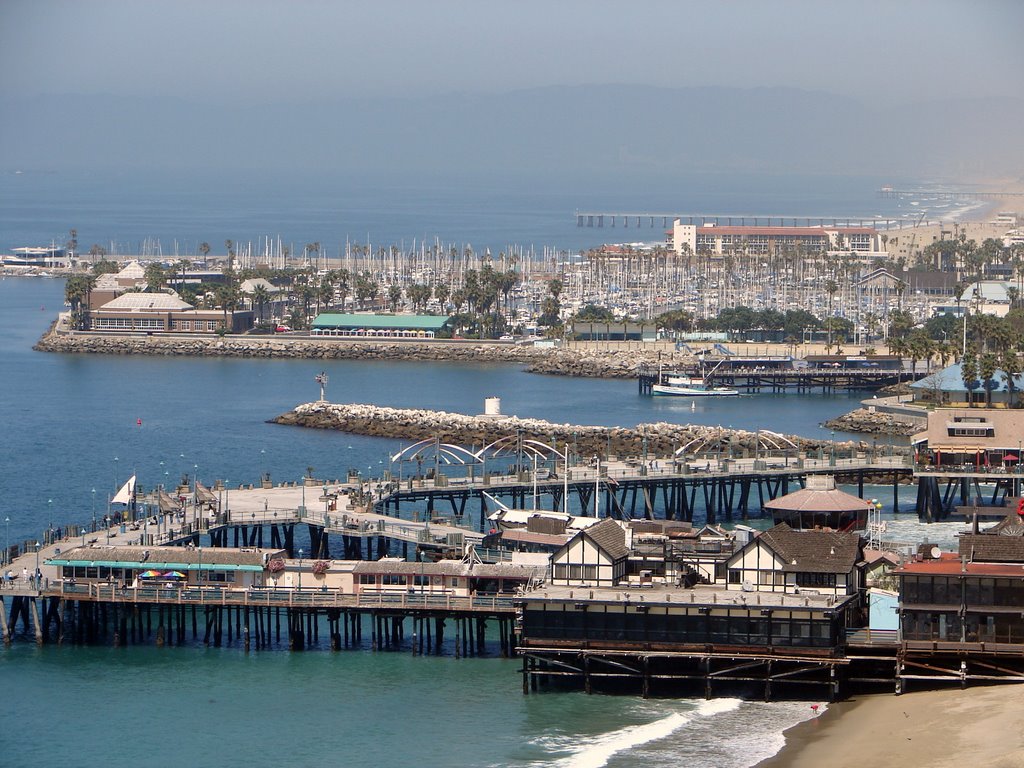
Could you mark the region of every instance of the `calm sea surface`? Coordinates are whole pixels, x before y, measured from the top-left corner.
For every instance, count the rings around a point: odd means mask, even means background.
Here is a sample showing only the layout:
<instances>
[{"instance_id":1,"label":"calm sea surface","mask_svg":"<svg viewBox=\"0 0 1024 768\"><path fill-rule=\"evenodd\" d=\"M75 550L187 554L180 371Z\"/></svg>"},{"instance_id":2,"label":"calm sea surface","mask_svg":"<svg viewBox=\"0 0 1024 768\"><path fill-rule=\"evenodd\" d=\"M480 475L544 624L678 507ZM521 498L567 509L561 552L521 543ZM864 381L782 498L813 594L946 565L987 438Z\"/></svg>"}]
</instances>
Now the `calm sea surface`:
<instances>
[{"instance_id":1,"label":"calm sea surface","mask_svg":"<svg viewBox=\"0 0 1024 768\"><path fill-rule=\"evenodd\" d=\"M19 641L0 654L0 765L106 766L240 765L608 766L746 766L779 749L782 729L810 715L809 704L637 699L564 693L522 697L515 661L416 657L404 653L266 651L247 655L235 648L41 648ZM49 355L30 350L64 302L62 280L7 278L0 282L0 518L11 541L37 538L48 523L84 523L105 510L107 496L134 471L146 487L196 472L203 481L253 482L266 470L277 480L297 479L312 465L320 477L343 477L350 467L376 474L399 442L270 425L265 420L319 395L313 377L323 368L330 374L329 400L479 413L487 396L501 396L503 412L581 424L627 425L657 421L690 422L825 436L819 422L852 408L857 397L744 397L699 405L639 397L633 381L594 381L528 375L515 366L195 359ZM571 212L577 207L871 215L880 204L869 193L879 182L843 180L817 195L806 180L751 182L746 198L729 197L727 188L706 179L707 194L654 192L626 198L612 190L492 190L485 186L425 190L407 186L360 188L340 184L214 187L178 179L102 178L0 175L0 249L62 240L70 227L78 227L80 244L117 242L134 251L146 237L159 238L166 254L178 237L182 253L191 253L197 242L254 239L262 235L339 244L348 236L382 242L438 237L497 250L509 243L574 248L629 238L623 230L576 230Z\"/></svg>"}]
</instances>

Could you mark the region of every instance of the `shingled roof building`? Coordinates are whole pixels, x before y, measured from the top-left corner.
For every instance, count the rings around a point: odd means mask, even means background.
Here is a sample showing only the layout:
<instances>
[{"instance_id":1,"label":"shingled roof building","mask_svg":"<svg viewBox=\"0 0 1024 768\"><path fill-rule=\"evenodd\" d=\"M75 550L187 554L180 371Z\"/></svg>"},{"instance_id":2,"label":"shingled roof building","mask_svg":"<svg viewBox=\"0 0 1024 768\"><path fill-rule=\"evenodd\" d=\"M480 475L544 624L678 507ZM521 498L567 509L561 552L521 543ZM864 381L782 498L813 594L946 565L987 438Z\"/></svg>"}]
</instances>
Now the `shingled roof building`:
<instances>
[{"instance_id":1,"label":"shingled roof building","mask_svg":"<svg viewBox=\"0 0 1024 768\"><path fill-rule=\"evenodd\" d=\"M860 536L856 533L818 530L798 531L783 522L758 536L737 552L726 562L727 586L733 590L797 593L805 592L833 595L853 594L860 589L860 564L862 560L862 545Z\"/></svg>"},{"instance_id":2,"label":"shingled roof building","mask_svg":"<svg viewBox=\"0 0 1024 768\"><path fill-rule=\"evenodd\" d=\"M562 585L613 586L619 583L626 574L630 549L626 542L626 530L614 520L608 518L579 532L552 555L552 585Z\"/></svg>"}]
</instances>

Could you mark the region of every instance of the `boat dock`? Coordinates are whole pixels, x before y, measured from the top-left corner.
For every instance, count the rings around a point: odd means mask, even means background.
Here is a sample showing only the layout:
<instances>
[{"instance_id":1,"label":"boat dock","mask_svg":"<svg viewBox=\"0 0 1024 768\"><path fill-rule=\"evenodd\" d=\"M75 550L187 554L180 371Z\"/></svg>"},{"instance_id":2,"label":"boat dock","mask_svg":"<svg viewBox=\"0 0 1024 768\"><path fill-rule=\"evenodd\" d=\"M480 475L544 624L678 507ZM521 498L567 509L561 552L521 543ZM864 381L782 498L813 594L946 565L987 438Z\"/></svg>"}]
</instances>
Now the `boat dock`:
<instances>
[{"instance_id":1,"label":"boat dock","mask_svg":"<svg viewBox=\"0 0 1024 768\"><path fill-rule=\"evenodd\" d=\"M829 393L839 391L874 390L914 379L918 377L902 371L850 367L838 368L768 368L764 369L723 367L697 375L702 377L705 385L709 387L728 387L750 394L765 392L789 392L804 393L818 391ZM663 378L670 373L651 367L644 367L638 371L638 390L641 395L652 395L654 385L664 383Z\"/></svg>"}]
</instances>

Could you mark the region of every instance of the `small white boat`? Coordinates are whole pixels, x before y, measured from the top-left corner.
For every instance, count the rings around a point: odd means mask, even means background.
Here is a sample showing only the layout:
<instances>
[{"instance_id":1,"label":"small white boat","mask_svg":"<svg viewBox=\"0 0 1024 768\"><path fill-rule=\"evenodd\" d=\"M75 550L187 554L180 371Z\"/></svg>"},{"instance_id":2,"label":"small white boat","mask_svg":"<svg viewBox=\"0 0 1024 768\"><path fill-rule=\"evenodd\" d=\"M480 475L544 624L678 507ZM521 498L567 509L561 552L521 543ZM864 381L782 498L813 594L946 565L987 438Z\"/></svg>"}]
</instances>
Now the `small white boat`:
<instances>
[{"instance_id":1,"label":"small white boat","mask_svg":"<svg viewBox=\"0 0 1024 768\"><path fill-rule=\"evenodd\" d=\"M739 395L739 391L725 387L714 387L708 386L705 380L697 377L668 375L664 378L664 382L652 385L651 390L653 395L664 395L698 397L714 396L719 397Z\"/></svg>"},{"instance_id":2,"label":"small white boat","mask_svg":"<svg viewBox=\"0 0 1024 768\"><path fill-rule=\"evenodd\" d=\"M739 396L739 390L721 386L709 386L706 376L694 376L671 372L663 372L659 369L658 381L651 388L651 394L656 395L685 396L694 397L718 397ZM711 371L712 375L721 364L721 362Z\"/></svg>"}]
</instances>

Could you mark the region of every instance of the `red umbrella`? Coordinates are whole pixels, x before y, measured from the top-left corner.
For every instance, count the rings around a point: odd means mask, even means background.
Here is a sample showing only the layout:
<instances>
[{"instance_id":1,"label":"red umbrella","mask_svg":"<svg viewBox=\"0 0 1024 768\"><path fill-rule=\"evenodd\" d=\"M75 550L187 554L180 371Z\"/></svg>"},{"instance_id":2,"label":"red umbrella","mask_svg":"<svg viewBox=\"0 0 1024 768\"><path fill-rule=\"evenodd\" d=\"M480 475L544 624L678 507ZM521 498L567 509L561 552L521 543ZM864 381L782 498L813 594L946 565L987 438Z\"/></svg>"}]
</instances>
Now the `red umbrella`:
<instances>
[{"instance_id":1,"label":"red umbrella","mask_svg":"<svg viewBox=\"0 0 1024 768\"><path fill-rule=\"evenodd\" d=\"M1006 461L1015 462L1019 461L1019 457L1014 454L1007 454L1003 456L1004 463Z\"/></svg>"}]
</instances>

